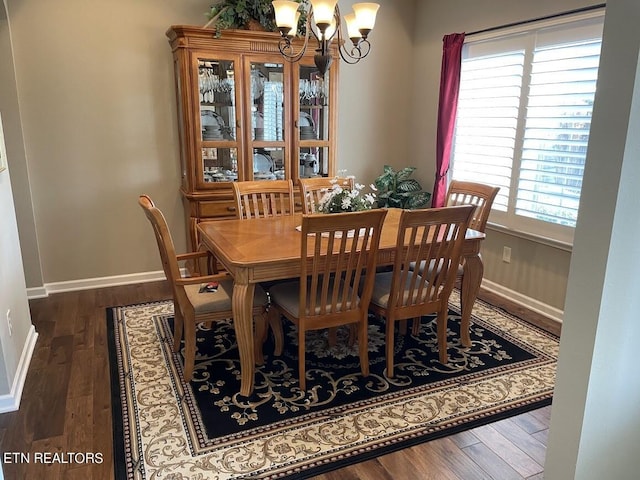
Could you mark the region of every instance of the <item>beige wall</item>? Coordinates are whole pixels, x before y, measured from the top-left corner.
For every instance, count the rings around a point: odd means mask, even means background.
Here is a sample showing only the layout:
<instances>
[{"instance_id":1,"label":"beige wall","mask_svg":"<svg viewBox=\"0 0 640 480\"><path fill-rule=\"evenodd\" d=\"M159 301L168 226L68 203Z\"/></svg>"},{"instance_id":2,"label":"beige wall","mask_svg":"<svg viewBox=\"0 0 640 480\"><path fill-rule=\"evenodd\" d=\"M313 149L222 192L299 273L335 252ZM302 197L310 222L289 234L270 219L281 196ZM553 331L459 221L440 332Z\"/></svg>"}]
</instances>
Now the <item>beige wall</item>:
<instances>
[{"instance_id":1,"label":"beige wall","mask_svg":"<svg viewBox=\"0 0 640 480\"><path fill-rule=\"evenodd\" d=\"M16 399L16 375L27 372L17 370L26 368L21 359L29 338L32 345L35 340L35 333L31 321L18 234L18 227L14 202L15 191L12 192L10 169L13 176L13 162L8 168L0 172L0 412L15 409L13 403ZM0 94L0 111L5 139L16 130L10 127L16 124L17 106L15 91L15 82L9 72L13 72L13 62L11 53L8 24L4 4L0 2L0 83L3 87L4 94ZM5 140L7 158L19 157L21 149L10 148ZM10 332L6 316L10 310L12 329Z\"/></svg>"},{"instance_id":2,"label":"beige wall","mask_svg":"<svg viewBox=\"0 0 640 480\"><path fill-rule=\"evenodd\" d=\"M33 259L24 263L25 277L31 280L30 285L42 285L43 280L40 265L35 222L33 210L21 123L9 25L6 15L4 2L1 9L4 17L2 28L0 59L0 111L2 112L7 152L11 169L11 179L21 246L24 258Z\"/></svg>"},{"instance_id":3,"label":"beige wall","mask_svg":"<svg viewBox=\"0 0 640 480\"><path fill-rule=\"evenodd\" d=\"M177 191L178 175L173 86L170 51L163 33L171 22L201 22L203 5L193 1L157 2L98 1L90 2L67 0L61 2L17 1L9 0L7 4L13 42L18 92L31 193L44 283L98 277L159 269L157 253L149 247L146 227L136 205L137 193L148 192L164 207L173 228L178 230L183 221ZM25 255L28 271L37 258ZM37 286L37 278L29 277L28 286ZM22 184L19 191L29 192L29 184ZM15 198L17 207L25 198Z\"/></svg>"},{"instance_id":4,"label":"beige wall","mask_svg":"<svg viewBox=\"0 0 640 480\"><path fill-rule=\"evenodd\" d=\"M415 35L413 55L414 65L412 118L410 122L412 158L420 160L422 168L418 172L421 180L432 188L435 171L435 138L443 36L450 33L470 32L572 10L603 2L592 0L545 0L529 1L493 0L481 2L473 2L466 0L449 0L445 2L437 1L417 2ZM483 257L485 261L485 279L556 309L563 310L570 259L570 252L534 242L488 230L488 238L483 248ZM502 251L504 246L510 246L512 250L511 264L502 262Z\"/></svg>"},{"instance_id":5,"label":"beige wall","mask_svg":"<svg viewBox=\"0 0 640 480\"><path fill-rule=\"evenodd\" d=\"M15 182L16 210L26 212L19 218L28 286L161 270L151 232L136 204L138 194L150 193L167 217L179 250L185 248L184 219L179 191L178 143L171 52L164 33L170 24L204 25L210 2L190 0L151 1L103 0L61 0L53 3L34 0L7 0L13 42L18 90L26 155L16 161L16 169L25 171ZM339 166L369 183L393 156L406 157L409 151L406 128L410 100L407 95L410 79L413 0L382 0L382 13L371 37L375 48L366 62L353 66L343 65L340 87L340 112ZM34 223L29 218L32 202ZM345 2L344 11L352 4Z\"/></svg>"},{"instance_id":6,"label":"beige wall","mask_svg":"<svg viewBox=\"0 0 640 480\"><path fill-rule=\"evenodd\" d=\"M563 310L567 278L571 255L568 251L551 247L545 244L492 229L487 229L487 238L483 246L483 259L485 266L485 279L489 280L503 288L507 288L531 299L535 299L557 310ZM511 263L505 263L502 258L504 246L511 248ZM553 315L558 313L554 311L544 311Z\"/></svg>"},{"instance_id":7,"label":"beige wall","mask_svg":"<svg viewBox=\"0 0 640 480\"><path fill-rule=\"evenodd\" d=\"M357 177L359 181L370 183L382 172L382 167L386 164L402 167L414 163L410 157L409 124L413 100L410 95L413 61L413 17L415 9L413 0L384 0L381 4L375 28L371 35L372 50L368 57L355 66L341 63L339 93L338 165ZM349 12L352 2L341 2L343 13Z\"/></svg>"}]
</instances>

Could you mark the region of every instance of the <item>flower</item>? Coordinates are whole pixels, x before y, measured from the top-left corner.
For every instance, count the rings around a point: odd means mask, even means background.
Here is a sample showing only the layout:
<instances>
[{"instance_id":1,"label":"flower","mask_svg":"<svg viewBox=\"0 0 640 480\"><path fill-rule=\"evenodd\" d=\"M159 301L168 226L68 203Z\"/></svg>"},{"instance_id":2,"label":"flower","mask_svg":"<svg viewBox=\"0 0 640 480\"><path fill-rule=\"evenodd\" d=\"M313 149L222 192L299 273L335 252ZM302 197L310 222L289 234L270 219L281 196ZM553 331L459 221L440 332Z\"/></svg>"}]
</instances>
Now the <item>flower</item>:
<instances>
[{"instance_id":1,"label":"flower","mask_svg":"<svg viewBox=\"0 0 640 480\"><path fill-rule=\"evenodd\" d=\"M352 212L372 209L376 201L376 197L375 193L368 193L362 194L362 191L365 186L356 182L353 189L345 188L346 183L340 186L336 176L331 182L333 184L320 199L318 206L317 211L321 213L331 213ZM375 187L371 184L372 191L375 191Z\"/></svg>"}]
</instances>

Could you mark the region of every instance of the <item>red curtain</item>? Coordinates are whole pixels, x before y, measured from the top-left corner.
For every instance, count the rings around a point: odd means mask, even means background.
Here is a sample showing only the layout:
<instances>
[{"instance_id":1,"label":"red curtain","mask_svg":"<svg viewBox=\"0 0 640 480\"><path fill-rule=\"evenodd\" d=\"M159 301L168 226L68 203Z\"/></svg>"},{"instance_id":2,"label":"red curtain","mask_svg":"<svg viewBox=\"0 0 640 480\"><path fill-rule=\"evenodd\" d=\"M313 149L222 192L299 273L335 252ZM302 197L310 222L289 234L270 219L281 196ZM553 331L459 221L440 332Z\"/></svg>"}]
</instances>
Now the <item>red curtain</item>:
<instances>
[{"instance_id":1,"label":"red curtain","mask_svg":"<svg viewBox=\"0 0 640 480\"><path fill-rule=\"evenodd\" d=\"M443 36L443 54L442 58L440 92L438 114L436 153L436 176L432 196L432 207L439 207L444 206L447 186L447 180L456 116L460 80L461 56L465 33L455 33Z\"/></svg>"}]
</instances>

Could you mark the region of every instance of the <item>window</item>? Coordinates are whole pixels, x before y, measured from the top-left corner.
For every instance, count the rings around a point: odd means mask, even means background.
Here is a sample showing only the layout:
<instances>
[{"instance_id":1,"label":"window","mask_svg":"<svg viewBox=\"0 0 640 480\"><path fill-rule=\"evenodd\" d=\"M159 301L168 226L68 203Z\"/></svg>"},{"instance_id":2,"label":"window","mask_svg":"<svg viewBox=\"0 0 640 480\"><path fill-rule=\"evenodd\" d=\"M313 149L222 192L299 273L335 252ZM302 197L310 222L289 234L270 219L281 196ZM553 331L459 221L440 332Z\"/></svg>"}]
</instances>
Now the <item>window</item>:
<instances>
[{"instance_id":1,"label":"window","mask_svg":"<svg viewBox=\"0 0 640 480\"><path fill-rule=\"evenodd\" d=\"M466 39L463 51L460 91L452 160L452 175L455 179L482 182L502 187L492 209L491 221L513 229L566 242L572 242L578 211L598 69L602 31L603 12L593 13L536 25L528 24L519 30L496 36Z\"/></svg>"}]
</instances>

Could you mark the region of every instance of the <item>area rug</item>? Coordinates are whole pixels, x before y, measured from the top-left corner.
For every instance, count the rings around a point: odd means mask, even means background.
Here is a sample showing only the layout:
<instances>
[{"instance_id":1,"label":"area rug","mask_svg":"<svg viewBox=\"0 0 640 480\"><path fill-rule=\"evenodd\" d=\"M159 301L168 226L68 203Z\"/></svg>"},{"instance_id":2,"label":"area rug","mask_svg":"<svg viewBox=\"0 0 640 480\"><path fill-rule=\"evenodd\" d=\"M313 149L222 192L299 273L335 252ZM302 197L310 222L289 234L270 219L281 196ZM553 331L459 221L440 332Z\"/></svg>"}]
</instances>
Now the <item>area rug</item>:
<instances>
[{"instance_id":1,"label":"area rug","mask_svg":"<svg viewBox=\"0 0 640 480\"><path fill-rule=\"evenodd\" d=\"M108 308L109 338L116 480L168 478L173 479L298 479L305 478L550 404L555 380L558 338L479 300L474 305L471 329L472 347L466 350L459 343L459 297L456 291L451 298L448 329L449 363L445 366L438 362L434 317L423 317L419 336L396 335L394 379L386 378L383 322L371 316L369 330L370 375L362 378L356 345L348 348L347 331L339 331L337 344L329 349L325 331L307 334L307 393L299 391L297 367L297 335L291 323L285 322L285 353L275 358L271 338L264 344L265 364L256 370L254 392L249 398L239 395L239 362L232 322L219 322L210 328L203 325L198 328L196 367L192 382L182 381L182 353L173 354L173 305L172 301Z\"/></svg>"}]
</instances>

